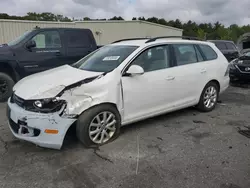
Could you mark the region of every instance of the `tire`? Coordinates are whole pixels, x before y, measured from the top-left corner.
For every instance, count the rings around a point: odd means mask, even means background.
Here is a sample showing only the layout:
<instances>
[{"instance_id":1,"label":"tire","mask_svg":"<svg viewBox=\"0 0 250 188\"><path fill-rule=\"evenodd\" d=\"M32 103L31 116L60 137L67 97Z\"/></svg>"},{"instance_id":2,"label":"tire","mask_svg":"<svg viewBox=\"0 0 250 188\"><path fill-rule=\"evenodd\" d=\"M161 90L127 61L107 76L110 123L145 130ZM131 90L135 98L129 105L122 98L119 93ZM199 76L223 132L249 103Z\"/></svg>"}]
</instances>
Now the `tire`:
<instances>
[{"instance_id":1,"label":"tire","mask_svg":"<svg viewBox=\"0 0 250 188\"><path fill-rule=\"evenodd\" d=\"M208 112L212 111L215 107L218 101L219 95L219 86L214 82L209 82L205 87L203 90L201 95L200 98L199 102L197 106L197 109L202 112ZM208 103L207 101L205 102L206 99L204 98L208 96L208 92L210 88L212 88L216 91L212 92L215 94L209 97L210 101L210 103ZM207 102L207 105L205 103ZM211 105L208 105L209 104Z\"/></svg>"},{"instance_id":2,"label":"tire","mask_svg":"<svg viewBox=\"0 0 250 188\"><path fill-rule=\"evenodd\" d=\"M14 81L8 74L0 72L0 102L6 102L11 95L13 90L13 87L15 83Z\"/></svg>"},{"instance_id":3,"label":"tire","mask_svg":"<svg viewBox=\"0 0 250 188\"><path fill-rule=\"evenodd\" d=\"M121 120L120 115L117 109L112 105L108 104L105 104L101 105L95 106L82 113L78 119L76 125L76 133L77 137L84 146L89 148L90 147L96 147L110 142L117 138L119 136L121 124ZM107 124L104 123L99 126L96 126L97 123L98 125L98 120L97 116L99 115L100 120L104 120L104 113L106 113L107 121L109 117L112 113L112 118L109 120ZM115 122L112 126L108 127L107 125L114 121L112 120L115 120ZM103 142L99 142L96 140L101 140L102 136L103 134ZM98 131L94 134L91 137L90 132L94 133L94 131ZM107 134L110 136L110 139L107 140ZM96 136L98 138L94 141L93 141ZM99 136L97 136L97 135L100 131ZM106 135L105 132L107 133Z\"/></svg>"}]
</instances>

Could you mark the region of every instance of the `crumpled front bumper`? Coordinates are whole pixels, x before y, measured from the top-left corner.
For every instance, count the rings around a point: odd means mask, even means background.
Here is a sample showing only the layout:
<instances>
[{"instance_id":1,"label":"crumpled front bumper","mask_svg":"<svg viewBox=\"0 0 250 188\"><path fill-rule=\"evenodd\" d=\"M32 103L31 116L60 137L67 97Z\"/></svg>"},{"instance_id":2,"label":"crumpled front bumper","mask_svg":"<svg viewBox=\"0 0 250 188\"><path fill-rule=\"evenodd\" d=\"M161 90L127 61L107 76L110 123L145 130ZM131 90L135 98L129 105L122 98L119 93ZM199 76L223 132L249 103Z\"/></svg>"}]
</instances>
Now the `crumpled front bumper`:
<instances>
[{"instance_id":1,"label":"crumpled front bumper","mask_svg":"<svg viewBox=\"0 0 250 188\"><path fill-rule=\"evenodd\" d=\"M27 111L20 107L15 103L11 103L9 98L7 105L7 115L10 129L13 134L16 138L31 142L39 146L48 148L57 149L61 149L63 142L65 136L69 128L77 119L64 118L59 115L59 112L55 113L46 114Z\"/></svg>"}]
</instances>

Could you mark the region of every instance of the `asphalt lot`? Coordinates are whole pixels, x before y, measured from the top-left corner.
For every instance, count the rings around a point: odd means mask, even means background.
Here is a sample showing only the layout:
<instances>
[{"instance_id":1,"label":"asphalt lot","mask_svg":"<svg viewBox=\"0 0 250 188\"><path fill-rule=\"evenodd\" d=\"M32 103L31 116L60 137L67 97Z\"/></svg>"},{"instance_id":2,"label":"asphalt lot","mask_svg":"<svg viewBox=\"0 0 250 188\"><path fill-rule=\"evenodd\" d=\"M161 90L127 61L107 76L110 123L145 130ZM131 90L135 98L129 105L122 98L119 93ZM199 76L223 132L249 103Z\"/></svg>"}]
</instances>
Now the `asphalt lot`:
<instances>
[{"instance_id":1,"label":"asphalt lot","mask_svg":"<svg viewBox=\"0 0 250 188\"><path fill-rule=\"evenodd\" d=\"M237 131L237 127L250 126L250 88L244 88L230 87L226 93L221 96L221 102L213 112L207 113L200 113L191 108L154 118L124 127L119 138L113 142L97 149L86 149L71 136L66 141L64 148L60 151L40 148L32 144L15 139L8 128L5 113L5 104L0 104L0 187L9 188L57 188L89 188L96 187L117 188L121 187L142 188L150 187L165 188L250 188L250 139L241 135Z\"/></svg>"}]
</instances>

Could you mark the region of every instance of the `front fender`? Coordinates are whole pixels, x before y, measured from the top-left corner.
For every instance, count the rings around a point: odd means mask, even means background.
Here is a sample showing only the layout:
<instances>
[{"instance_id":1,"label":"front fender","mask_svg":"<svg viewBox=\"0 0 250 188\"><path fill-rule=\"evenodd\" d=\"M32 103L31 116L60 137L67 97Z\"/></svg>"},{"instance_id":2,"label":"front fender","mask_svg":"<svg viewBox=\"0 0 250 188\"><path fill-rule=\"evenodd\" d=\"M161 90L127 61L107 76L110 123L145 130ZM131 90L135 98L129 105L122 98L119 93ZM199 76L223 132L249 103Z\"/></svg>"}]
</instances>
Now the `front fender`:
<instances>
[{"instance_id":1,"label":"front fender","mask_svg":"<svg viewBox=\"0 0 250 188\"><path fill-rule=\"evenodd\" d=\"M120 79L116 79L104 77L88 84L84 84L80 86L64 92L64 93L60 98L66 101L67 102L67 106L65 110L65 113L69 115L79 115L81 114L88 109L94 106L105 103L110 103L116 105L117 108L120 113L121 117L123 117L123 113L122 93L121 88Z\"/></svg>"},{"instance_id":2,"label":"front fender","mask_svg":"<svg viewBox=\"0 0 250 188\"><path fill-rule=\"evenodd\" d=\"M13 60L5 60L1 59L0 62L0 70L2 71L10 74L10 76L12 76L15 82L19 81L21 79L21 75L19 73L20 68L18 62L19 61Z\"/></svg>"}]
</instances>

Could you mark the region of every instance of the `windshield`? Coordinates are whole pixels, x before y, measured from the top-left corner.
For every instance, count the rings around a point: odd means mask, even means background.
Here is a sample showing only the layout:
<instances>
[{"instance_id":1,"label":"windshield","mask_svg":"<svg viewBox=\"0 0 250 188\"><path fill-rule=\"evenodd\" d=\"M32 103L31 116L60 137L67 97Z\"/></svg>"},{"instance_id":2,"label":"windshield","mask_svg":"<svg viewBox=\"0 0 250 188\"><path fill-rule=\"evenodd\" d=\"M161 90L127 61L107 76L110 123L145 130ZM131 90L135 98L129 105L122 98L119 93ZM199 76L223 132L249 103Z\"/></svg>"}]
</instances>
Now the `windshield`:
<instances>
[{"instance_id":1,"label":"windshield","mask_svg":"<svg viewBox=\"0 0 250 188\"><path fill-rule=\"evenodd\" d=\"M17 44L22 41L22 40L26 38L26 36L30 34L32 32L30 31L26 31L24 34L18 37L12 41L8 43L8 46L13 46Z\"/></svg>"},{"instance_id":2,"label":"windshield","mask_svg":"<svg viewBox=\"0 0 250 188\"><path fill-rule=\"evenodd\" d=\"M74 64L73 66L80 69L89 71L100 72L109 72L113 70L119 66L128 56L138 48L138 46L130 46L120 45L122 46L114 45L109 45L103 47L91 54L85 57Z\"/></svg>"}]
</instances>

